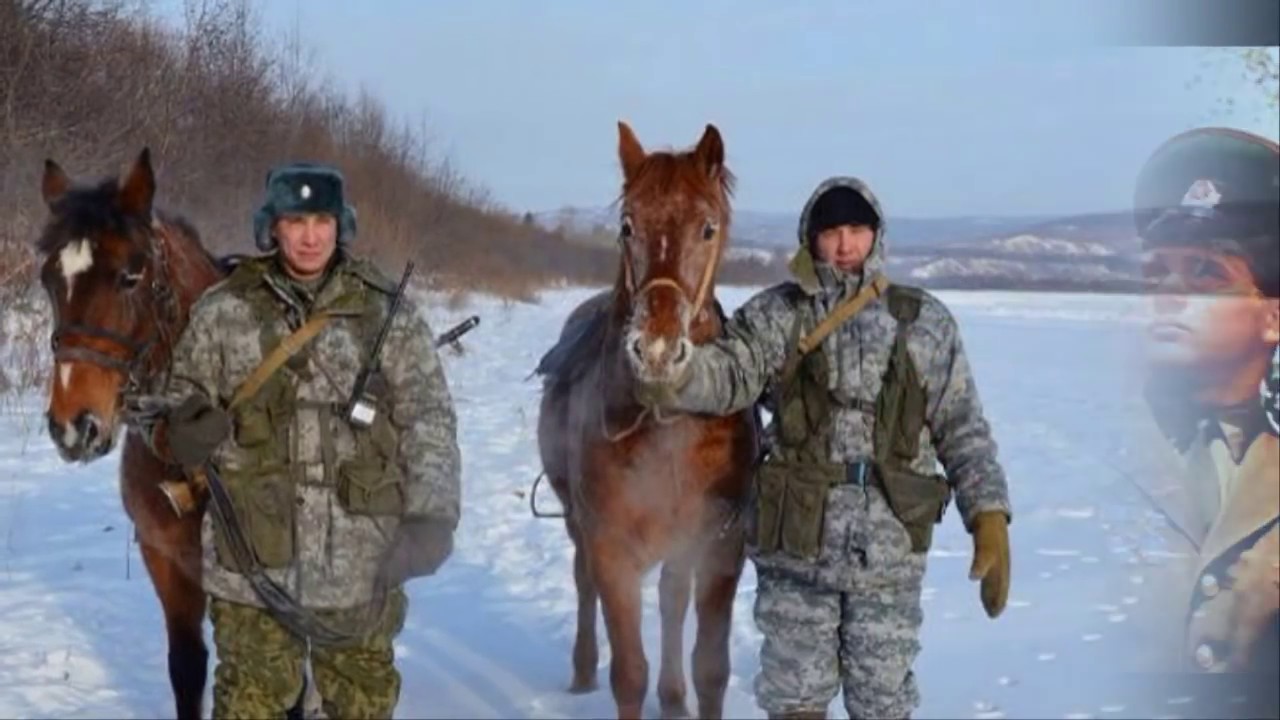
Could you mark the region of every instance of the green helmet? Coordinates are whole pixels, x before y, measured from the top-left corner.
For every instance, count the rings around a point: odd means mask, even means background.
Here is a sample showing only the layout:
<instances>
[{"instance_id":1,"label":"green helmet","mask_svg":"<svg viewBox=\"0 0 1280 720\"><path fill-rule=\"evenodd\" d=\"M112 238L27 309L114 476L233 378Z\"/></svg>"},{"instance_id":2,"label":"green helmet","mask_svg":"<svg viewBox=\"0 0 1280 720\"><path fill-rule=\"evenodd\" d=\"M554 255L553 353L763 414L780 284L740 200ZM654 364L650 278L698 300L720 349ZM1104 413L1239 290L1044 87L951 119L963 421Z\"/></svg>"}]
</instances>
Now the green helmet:
<instances>
[{"instance_id":1,"label":"green helmet","mask_svg":"<svg viewBox=\"0 0 1280 720\"><path fill-rule=\"evenodd\" d=\"M265 184L266 196L264 203L254 216L254 233L256 246L265 253L275 249L276 242L271 231L274 221L282 215L293 213L329 213L338 220L338 244L350 244L356 236L356 211L345 202L343 190L344 180L341 172L331 166L313 163L293 163L274 168L268 173Z\"/></svg>"}]
</instances>

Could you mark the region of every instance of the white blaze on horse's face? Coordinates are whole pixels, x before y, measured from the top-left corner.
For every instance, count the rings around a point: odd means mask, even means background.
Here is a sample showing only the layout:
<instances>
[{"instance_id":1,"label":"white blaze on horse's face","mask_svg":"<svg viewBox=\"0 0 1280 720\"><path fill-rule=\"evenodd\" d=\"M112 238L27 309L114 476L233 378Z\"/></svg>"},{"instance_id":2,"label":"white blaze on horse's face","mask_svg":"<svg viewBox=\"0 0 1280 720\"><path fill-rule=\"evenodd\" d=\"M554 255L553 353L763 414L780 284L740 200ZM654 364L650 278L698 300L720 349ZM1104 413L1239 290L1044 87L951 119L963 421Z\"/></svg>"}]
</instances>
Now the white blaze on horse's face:
<instances>
[{"instance_id":1,"label":"white blaze on horse's face","mask_svg":"<svg viewBox=\"0 0 1280 720\"><path fill-rule=\"evenodd\" d=\"M665 382L680 376L691 357L690 325L693 319L692 295L688 289L700 275L699 253L689 251L693 244L689 238L672 236L672 232L683 230L669 223L655 224L652 234L646 233L635 225L630 217L624 216L622 241L632 289L631 314L624 340L624 350L633 374L648 382Z\"/></svg>"},{"instance_id":2,"label":"white blaze on horse's face","mask_svg":"<svg viewBox=\"0 0 1280 720\"><path fill-rule=\"evenodd\" d=\"M58 258L59 265L65 281L68 301L72 298L76 277L91 268L94 262L93 245L88 239L81 239L67 244L60 252Z\"/></svg>"}]
</instances>

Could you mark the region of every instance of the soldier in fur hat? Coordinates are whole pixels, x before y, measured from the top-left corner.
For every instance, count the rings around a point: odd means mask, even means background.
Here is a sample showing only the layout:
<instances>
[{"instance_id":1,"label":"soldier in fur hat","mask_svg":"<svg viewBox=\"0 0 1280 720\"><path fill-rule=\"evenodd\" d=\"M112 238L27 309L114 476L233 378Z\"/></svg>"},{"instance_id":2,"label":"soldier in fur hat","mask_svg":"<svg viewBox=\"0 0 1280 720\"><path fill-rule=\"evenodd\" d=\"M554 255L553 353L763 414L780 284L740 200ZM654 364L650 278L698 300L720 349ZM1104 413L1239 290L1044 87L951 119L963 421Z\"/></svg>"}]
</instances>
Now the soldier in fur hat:
<instances>
[{"instance_id":1,"label":"soldier in fur hat","mask_svg":"<svg viewBox=\"0 0 1280 720\"><path fill-rule=\"evenodd\" d=\"M450 554L460 511L460 463L455 412L431 330L413 302L404 298L373 370L371 415L356 423L348 413L354 382L366 363L396 287L372 263L351 254L357 217L344 198L343 176L333 167L300 163L273 169L266 180L266 200L254 219L255 242L265 254L243 261L227 279L208 290L192 309L190 323L174 349L171 378L162 397L177 407L151 431L149 441L159 456L189 469L213 461L261 569L303 607L334 628L362 627L351 642L327 644L291 633L257 593L222 527L207 512L203 522L203 571L218 658L213 695L215 717L280 717L303 689L308 639L314 678L328 717L391 717L401 689L392 647L406 614L405 581L434 573ZM277 345L320 315L328 324L273 372L249 399L231 408L227 403Z\"/></svg>"}]
</instances>

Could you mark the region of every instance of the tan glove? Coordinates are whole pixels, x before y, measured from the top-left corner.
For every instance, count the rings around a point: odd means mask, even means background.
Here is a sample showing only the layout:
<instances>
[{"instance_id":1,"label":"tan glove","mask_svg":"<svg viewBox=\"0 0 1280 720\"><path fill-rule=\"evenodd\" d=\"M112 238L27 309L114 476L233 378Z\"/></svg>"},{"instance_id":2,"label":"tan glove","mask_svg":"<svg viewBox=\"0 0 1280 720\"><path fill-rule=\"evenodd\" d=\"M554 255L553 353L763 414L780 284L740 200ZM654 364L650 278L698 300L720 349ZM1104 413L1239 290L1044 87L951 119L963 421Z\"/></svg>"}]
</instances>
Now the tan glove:
<instances>
[{"instance_id":1,"label":"tan glove","mask_svg":"<svg viewBox=\"0 0 1280 720\"><path fill-rule=\"evenodd\" d=\"M973 521L974 557L969 576L971 580L981 580L980 595L983 606L989 617L995 618L1004 610L1010 586L1010 551L1007 527L1007 517L1003 511L980 512Z\"/></svg>"},{"instance_id":2,"label":"tan glove","mask_svg":"<svg viewBox=\"0 0 1280 720\"><path fill-rule=\"evenodd\" d=\"M1239 560L1228 569L1228 574L1233 580L1234 611L1232 616L1230 665L1237 671L1247 671L1258 639L1280 611L1280 528L1273 528L1240 556Z\"/></svg>"}]
</instances>

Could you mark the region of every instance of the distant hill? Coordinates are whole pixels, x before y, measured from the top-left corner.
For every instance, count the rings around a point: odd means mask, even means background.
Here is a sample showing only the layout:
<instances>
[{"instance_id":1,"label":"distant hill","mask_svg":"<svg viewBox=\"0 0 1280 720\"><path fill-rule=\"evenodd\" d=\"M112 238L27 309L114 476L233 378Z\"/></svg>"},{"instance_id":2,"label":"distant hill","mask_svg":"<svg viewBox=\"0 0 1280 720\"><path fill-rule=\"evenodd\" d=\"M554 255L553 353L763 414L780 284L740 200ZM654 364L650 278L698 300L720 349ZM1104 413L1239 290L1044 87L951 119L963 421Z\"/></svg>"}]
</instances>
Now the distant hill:
<instances>
[{"instance_id":1,"label":"distant hill","mask_svg":"<svg viewBox=\"0 0 1280 720\"><path fill-rule=\"evenodd\" d=\"M936 289L1002 289L1103 292L1135 292L1141 287L1137 259L1138 243L1129 213L1117 212L1065 216L980 216L945 218L891 218L888 228L889 274L893 279ZM756 261L769 267L779 280L785 276L785 263L797 245L797 216L737 209L734 214L731 258ZM612 242L617 233L617 211L611 208L566 208L532 215L533 221L549 229L558 228L591 237L602 243Z\"/></svg>"}]
</instances>

